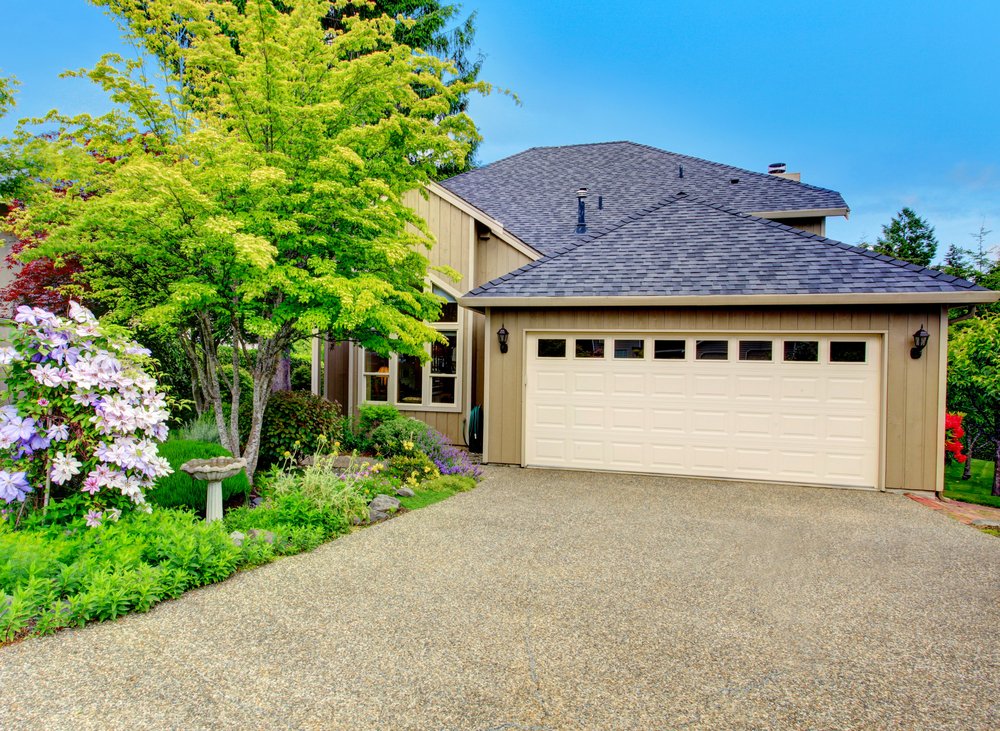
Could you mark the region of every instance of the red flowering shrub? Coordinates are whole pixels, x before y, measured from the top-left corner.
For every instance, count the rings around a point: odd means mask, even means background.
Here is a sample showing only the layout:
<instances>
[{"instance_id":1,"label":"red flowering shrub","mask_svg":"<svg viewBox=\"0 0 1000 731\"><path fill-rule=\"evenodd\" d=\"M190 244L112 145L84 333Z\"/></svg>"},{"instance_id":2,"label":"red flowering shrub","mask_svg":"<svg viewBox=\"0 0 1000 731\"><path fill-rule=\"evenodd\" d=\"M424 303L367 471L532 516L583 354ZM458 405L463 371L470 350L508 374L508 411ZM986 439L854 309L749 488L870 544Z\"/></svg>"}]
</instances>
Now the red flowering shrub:
<instances>
[{"instance_id":1,"label":"red flowering shrub","mask_svg":"<svg viewBox=\"0 0 1000 731\"><path fill-rule=\"evenodd\" d=\"M947 413L945 421L945 455L946 461L953 459L959 463L963 463L967 461L968 455L962 453L963 447L961 439L965 435L965 431L962 425L964 414L958 413Z\"/></svg>"}]
</instances>

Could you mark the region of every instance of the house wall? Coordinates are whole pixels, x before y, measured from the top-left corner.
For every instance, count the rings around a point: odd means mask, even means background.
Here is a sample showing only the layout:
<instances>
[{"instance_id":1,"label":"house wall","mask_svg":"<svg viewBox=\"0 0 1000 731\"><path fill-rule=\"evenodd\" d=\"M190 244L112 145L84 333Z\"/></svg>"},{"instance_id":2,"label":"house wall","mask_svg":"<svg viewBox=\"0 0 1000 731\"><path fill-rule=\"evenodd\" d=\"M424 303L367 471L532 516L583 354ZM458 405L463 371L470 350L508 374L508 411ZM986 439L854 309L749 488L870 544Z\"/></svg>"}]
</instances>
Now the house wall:
<instances>
[{"instance_id":1,"label":"house wall","mask_svg":"<svg viewBox=\"0 0 1000 731\"><path fill-rule=\"evenodd\" d=\"M495 338L487 338L489 379L485 404L485 460L492 463L522 464L523 395L525 330L660 330L836 332L873 331L885 332L885 489L940 491L943 479L943 436L947 325L947 310L935 305L874 308L790 307L756 308L585 308L488 309L486 327L491 333L503 323L509 332L509 352L501 355ZM922 324L932 335L921 359L911 359L912 335Z\"/></svg>"},{"instance_id":2,"label":"house wall","mask_svg":"<svg viewBox=\"0 0 1000 731\"><path fill-rule=\"evenodd\" d=\"M449 266L461 275L461 281L448 283L449 288L460 293L464 293L485 282L514 270L532 260L527 255L509 245L456 206L429 190L426 197L415 191L406 194L404 199L427 223L437 242L427 254L432 266ZM423 420L459 444L464 444L468 406L484 403L484 362L485 316L464 310L460 326L463 331L463 348L468 357L464 359L458 410L428 410L400 407L407 415ZM327 345L324 391L326 397L345 405L345 413L356 413L359 395L360 349L346 343Z\"/></svg>"},{"instance_id":3,"label":"house wall","mask_svg":"<svg viewBox=\"0 0 1000 731\"><path fill-rule=\"evenodd\" d=\"M822 236L826 236L826 217L816 217L804 218L771 219L777 222L799 229L805 232Z\"/></svg>"}]
</instances>

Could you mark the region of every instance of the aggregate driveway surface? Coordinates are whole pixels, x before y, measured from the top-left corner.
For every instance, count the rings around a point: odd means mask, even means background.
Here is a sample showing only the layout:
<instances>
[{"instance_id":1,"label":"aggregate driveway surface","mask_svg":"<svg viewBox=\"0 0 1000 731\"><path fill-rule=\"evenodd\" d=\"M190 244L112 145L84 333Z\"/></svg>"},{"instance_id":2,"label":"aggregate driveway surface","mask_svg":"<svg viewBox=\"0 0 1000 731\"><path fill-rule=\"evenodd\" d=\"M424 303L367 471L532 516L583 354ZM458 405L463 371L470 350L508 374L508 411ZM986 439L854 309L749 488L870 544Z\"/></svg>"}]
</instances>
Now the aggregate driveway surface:
<instances>
[{"instance_id":1,"label":"aggregate driveway surface","mask_svg":"<svg viewBox=\"0 0 1000 731\"><path fill-rule=\"evenodd\" d=\"M82 728L452 729L999 728L1000 724L1000 540L963 526L898 495L664 478L493 468L479 489L159 606L152 613L0 648L1 726L9 729Z\"/></svg>"}]
</instances>

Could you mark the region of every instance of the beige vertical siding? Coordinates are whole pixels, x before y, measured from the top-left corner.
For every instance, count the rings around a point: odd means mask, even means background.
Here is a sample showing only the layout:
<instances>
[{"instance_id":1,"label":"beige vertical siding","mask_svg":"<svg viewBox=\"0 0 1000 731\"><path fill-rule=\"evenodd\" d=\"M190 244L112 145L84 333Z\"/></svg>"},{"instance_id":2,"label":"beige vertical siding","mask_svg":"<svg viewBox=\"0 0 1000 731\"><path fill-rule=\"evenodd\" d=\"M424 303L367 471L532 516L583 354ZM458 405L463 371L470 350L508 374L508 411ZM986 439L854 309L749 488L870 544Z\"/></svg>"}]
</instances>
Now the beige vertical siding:
<instances>
[{"instance_id":1,"label":"beige vertical siding","mask_svg":"<svg viewBox=\"0 0 1000 731\"><path fill-rule=\"evenodd\" d=\"M463 292L473 288L471 272L473 266L471 245L472 219L469 215L447 202L432 192L427 192L427 197L416 191L411 191L404 196L404 201L409 205L425 220L436 239L436 243L427 255L431 264L437 266L450 266L462 275L462 280L455 286Z\"/></svg>"},{"instance_id":2,"label":"beige vertical siding","mask_svg":"<svg viewBox=\"0 0 1000 731\"><path fill-rule=\"evenodd\" d=\"M476 245L476 258L475 287L510 272L532 261L527 255L515 249L505 242L490 233L483 238L477 238Z\"/></svg>"},{"instance_id":3,"label":"beige vertical siding","mask_svg":"<svg viewBox=\"0 0 1000 731\"><path fill-rule=\"evenodd\" d=\"M522 460L523 343L525 330L618 329L655 330L704 330L735 331L749 329L818 332L885 331L886 402L885 407L885 487L889 489L940 490L940 462L943 458L943 408L941 398L944 381L940 322L948 313L939 306L926 306L873 308L702 308L554 309L491 309L490 316L493 323L502 322L510 332L508 354L501 355L495 338L484 339L489 350L491 383L487 384L486 426L487 454L489 462L519 464ZM923 324L932 336L922 359L911 359L912 334Z\"/></svg>"},{"instance_id":4,"label":"beige vertical siding","mask_svg":"<svg viewBox=\"0 0 1000 731\"><path fill-rule=\"evenodd\" d=\"M804 231L808 233L826 236L826 217L804 218L772 219L777 222L785 224Z\"/></svg>"}]
</instances>

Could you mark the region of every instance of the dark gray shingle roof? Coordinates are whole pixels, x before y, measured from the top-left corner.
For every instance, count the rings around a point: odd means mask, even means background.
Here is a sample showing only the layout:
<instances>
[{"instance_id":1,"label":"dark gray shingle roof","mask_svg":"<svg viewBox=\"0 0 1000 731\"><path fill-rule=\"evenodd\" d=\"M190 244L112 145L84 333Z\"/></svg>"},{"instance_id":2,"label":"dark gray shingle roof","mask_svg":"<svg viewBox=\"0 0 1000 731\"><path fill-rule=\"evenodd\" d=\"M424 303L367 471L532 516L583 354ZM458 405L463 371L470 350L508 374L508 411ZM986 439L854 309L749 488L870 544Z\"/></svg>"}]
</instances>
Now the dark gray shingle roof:
<instances>
[{"instance_id":1,"label":"dark gray shingle roof","mask_svg":"<svg viewBox=\"0 0 1000 731\"><path fill-rule=\"evenodd\" d=\"M848 208L842 196L834 191L630 142L615 142L559 147L534 148L442 182L443 186L500 222L511 233L545 254L574 242L577 210L576 190L588 187L587 220L590 227L603 227L681 191L743 212L753 212ZM603 210L598 210L598 195L603 198Z\"/></svg>"},{"instance_id":2,"label":"dark gray shingle roof","mask_svg":"<svg viewBox=\"0 0 1000 731\"><path fill-rule=\"evenodd\" d=\"M571 297L773 295L959 292L982 289L973 283L912 264L683 195L669 197L604 229L577 236L576 242L471 291L466 297Z\"/></svg>"}]
</instances>

